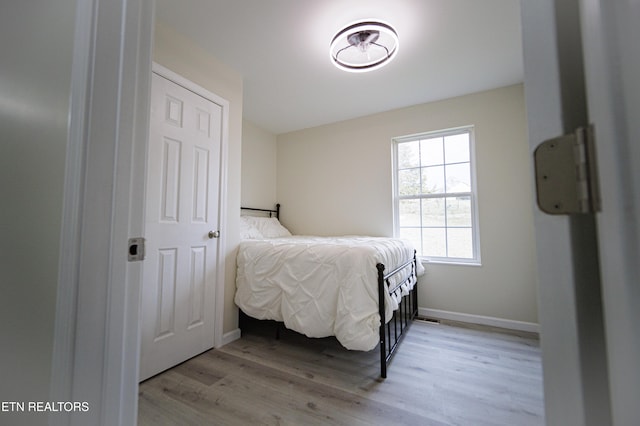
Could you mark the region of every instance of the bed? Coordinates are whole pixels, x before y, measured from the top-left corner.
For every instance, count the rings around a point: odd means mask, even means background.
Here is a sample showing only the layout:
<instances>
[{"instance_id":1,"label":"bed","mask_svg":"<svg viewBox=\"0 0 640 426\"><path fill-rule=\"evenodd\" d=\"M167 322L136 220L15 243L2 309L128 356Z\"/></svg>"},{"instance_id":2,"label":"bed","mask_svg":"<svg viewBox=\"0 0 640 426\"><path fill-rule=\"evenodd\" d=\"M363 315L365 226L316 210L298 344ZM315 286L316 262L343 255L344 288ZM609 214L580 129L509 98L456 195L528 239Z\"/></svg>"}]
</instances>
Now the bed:
<instances>
[{"instance_id":1,"label":"bed","mask_svg":"<svg viewBox=\"0 0 640 426\"><path fill-rule=\"evenodd\" d=\"M238 252L235 302L243 314L259 320L271 320L283 323L285 327L312 338L334 336L346 349L369 351L379 345L381 378L386 378L388 365L402 337L417 313L417 277L425 270L417 260L414 248L406 241L389 238L357 236L326 237L308 236L294 236L279 223L280 204L274 209L241 208L244 213L241 217L241 241Z\"/></svg>"}]
</instances>

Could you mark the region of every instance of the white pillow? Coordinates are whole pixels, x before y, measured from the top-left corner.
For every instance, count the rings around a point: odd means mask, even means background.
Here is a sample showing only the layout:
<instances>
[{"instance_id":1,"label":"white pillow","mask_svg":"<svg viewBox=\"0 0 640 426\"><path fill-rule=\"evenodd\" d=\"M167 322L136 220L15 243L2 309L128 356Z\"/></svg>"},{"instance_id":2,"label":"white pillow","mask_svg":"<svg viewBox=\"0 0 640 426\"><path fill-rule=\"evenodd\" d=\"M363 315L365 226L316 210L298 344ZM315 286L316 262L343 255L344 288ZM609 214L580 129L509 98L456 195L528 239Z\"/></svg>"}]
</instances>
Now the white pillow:
<instances>
[{"instance_id":1,"label":"white pillow","mask_svg":"<svg viewBox=\"0 0 640 426\"><path fill-rule=\"evenodd\" d=\"M281 225L277 218L273 217L264 217L248 216L244 216L248 223L254 226L258 233L262 235L263 238L287 237L292 235L285 227Z\"/></svg>"},{"instance_id":2,"label":"white pillow","mask_svg":"<svg viewBox=\"0 0 640 426\"><path fill-rule=\"evenodd\" d=\"M261 234L252 222L248 220L249 216L240 216L240 240L253 239L261 239L265 237Z\"/></svg>"}]
</instances>

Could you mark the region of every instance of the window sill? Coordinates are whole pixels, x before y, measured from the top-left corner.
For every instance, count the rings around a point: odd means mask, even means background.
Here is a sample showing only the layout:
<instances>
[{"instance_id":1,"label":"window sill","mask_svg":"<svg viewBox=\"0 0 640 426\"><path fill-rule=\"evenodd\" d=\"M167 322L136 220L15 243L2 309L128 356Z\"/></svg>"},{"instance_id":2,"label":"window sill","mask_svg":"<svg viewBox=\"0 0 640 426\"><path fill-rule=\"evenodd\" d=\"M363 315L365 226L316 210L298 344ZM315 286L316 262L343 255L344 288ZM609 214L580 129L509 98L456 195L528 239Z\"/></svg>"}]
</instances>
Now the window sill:
<instances>
[{"instance_id":1,"label":"window sill","mask_svg":"<svg viewBox=\"0 0 640 426\"><path fill-rule=\"evenodd\" d=\"M481 267L482 263L479 261L466 261L450 260L433 259L423 258L419 261L425 266L429 264L445 265L454 266L462 266Z\"/></svg>"}]
</instances>

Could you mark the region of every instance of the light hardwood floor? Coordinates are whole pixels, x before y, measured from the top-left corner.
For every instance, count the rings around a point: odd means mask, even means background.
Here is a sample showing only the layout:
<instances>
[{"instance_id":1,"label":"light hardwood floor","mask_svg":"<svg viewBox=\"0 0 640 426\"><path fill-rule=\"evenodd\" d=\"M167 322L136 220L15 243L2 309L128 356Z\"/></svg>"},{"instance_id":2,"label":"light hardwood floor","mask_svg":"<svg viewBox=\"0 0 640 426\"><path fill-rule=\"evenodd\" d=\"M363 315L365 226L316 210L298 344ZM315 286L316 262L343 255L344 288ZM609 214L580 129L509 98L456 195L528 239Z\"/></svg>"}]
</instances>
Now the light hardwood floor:
<instances>
[{"instance_id":1,"label":"light hardwood floor","mask_svg":"<svg viewBox=\"0 0 640 426\"><path fill-rule=\"evenodd\" d=\"M345 350L334 338L309 339L289 331L281 331L279 340L275 340L273 326L255 325L243 332L242 338L219 349L211 350L142 383L139 392L139 425L462 425L466 426L495 425L519 426L544 424L541 363L538 341L535 336L482 327L462 326L458 324L439 324L418 320L413 323L391 363L387 379L379 379L378 351L361 352Z\"/></svg>"}]
</instances>

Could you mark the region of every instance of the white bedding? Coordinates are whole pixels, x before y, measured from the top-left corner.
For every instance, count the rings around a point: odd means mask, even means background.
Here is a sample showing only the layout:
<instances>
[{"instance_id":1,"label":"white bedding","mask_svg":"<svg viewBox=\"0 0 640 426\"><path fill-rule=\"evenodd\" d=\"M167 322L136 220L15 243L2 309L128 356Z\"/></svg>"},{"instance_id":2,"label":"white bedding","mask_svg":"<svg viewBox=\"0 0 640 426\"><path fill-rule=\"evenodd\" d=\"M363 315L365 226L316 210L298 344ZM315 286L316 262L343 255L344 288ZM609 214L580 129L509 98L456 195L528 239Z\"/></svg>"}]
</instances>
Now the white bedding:
<instances>
[{"instance_id":1,"label":"white bedding","mask_svg":"<svg viewBox=\"0 0 640 426\"><path fill-rule=\"evenodd\" d=\"M286 327L311 337L335 336L342 345L348 349L368 351L374 348L379 341L379 324L377 278L376 263L384 263L386 274L413 257L414 248L404 240L370 237L324 237L295 236L241 241L237 258L237 288L235 303L249 316L259 319L269 319L284 322ZM390 318L400 295L390 296L385 291L386 321ZM406 294L410 289L405 285L400 291ZM423 272L422 264L418 263L418 274Z\"/></svg>"}]
</instances>

